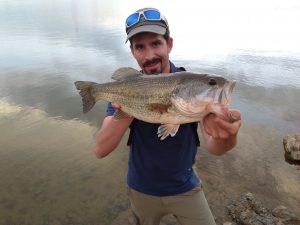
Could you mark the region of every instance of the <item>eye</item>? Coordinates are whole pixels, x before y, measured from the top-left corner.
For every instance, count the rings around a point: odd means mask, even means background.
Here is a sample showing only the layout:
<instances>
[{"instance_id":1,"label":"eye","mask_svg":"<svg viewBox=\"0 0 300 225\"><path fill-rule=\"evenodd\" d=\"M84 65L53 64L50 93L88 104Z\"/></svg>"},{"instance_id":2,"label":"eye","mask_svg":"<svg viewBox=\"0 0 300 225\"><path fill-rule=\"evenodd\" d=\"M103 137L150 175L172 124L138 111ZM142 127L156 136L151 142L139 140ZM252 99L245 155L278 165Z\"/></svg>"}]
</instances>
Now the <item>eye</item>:
<instances>
[{"instance_id":1,"label":"eye","mask_svg":"<svg viewBox=\"0 0 300 225\"><path fill-rule=\"evenodd\" d=\"M208 83L209 85L213 86L217 84L217 81L213 78L209 78Z\"/></svg>"},{"instance_id":2,"label":"eye","mask_svg":"<svg viewBox=\"0 0 300 225\"><path fill-rule=\"evenodd\" d=\"M139 51L143 50L143 48L144 46L140 44L137 44L134 46L135 50Z\"/></svg>"},{"instance_id":3,"label":"eye","mask_svg":"<svg viewBox=\"0 0 300 225\"><path fill-rule=\"evenodd\" d=\"M156 41L152 43L153 47L156 47L160 46L161 42L159 40L157 41Z\"/></svg>"}]
</instances>

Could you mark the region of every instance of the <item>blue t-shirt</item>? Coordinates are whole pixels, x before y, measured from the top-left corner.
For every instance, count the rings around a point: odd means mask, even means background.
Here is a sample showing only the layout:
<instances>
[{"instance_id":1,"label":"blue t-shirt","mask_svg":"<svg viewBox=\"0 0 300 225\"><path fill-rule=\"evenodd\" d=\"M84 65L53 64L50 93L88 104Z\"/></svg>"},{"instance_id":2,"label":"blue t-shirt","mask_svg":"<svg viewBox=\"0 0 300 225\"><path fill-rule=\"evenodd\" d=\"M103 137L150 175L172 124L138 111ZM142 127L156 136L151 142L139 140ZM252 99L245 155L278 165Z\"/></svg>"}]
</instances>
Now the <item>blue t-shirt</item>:
<instances>
[{"instance_id":1,"label":"blue t-shirt","mask_svg":"<svg viewBox=\"0 0 300 225\"><path fill-rule=\"evenodd\" d=\"M135 119L131 126L132 131L131 138L127 180L128 186L137 191L147 194L157 196L168 196L182 193L190 190L199 184L200 181L196 175L192 167L195 162L195 160L197 149L197 142L192 124L181 124L178 131L174 137L169 136L161 141L157 135L157 130L160 124L154 124L145 122L140 120ZM113 115L114 110L109 102L107 109L107 116ZM173 63L170 62L171 68L171 73L176 72L176 68Z\"/></svg>"}]
</instances>

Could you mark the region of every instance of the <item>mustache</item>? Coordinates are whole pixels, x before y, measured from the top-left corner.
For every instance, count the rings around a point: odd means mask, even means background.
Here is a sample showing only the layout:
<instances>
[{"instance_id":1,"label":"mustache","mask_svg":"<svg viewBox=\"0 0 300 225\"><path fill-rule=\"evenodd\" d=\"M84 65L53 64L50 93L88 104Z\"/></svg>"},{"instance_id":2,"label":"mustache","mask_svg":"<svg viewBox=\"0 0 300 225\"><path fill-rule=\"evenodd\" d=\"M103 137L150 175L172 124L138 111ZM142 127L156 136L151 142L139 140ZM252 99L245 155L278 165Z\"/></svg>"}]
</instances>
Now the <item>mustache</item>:
<instances>
[{"instance_id":1,"label":"mustache","mask_svg":"<svg viewBox=\"0 0 300 225\"><path fill-rule=\"evenodd\" d=\"M161 62L161 59L159 58L154 58L150 60L147 60L144 64L143 62L143 67L146 67L152 64L156 63Z\"/></svg>"}]
</instances>

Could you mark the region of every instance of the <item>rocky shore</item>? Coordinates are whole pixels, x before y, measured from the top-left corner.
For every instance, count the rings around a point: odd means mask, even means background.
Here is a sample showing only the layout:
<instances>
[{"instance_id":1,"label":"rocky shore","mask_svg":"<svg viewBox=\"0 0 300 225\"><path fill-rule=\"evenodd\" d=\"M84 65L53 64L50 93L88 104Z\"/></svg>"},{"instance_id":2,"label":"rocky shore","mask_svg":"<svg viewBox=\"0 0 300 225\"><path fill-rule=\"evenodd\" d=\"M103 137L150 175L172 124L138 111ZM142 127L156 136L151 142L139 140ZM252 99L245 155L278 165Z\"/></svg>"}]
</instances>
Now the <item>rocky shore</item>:
<instances>
[{"instance_id":1,"label":"rocky shore","mask_svg":"<svg viewBox=\"0 0 300 225\"><path fill-rule=\"evenodd\" d=\"M288 134L283 140L283 144L284 148L286 161L292 164L296 164L299 165L300 163L300 134Z\"/></svg>"},{"instance_id":2,"label":"rocky shore","mask_svg":"<svg viewBox=\"0 0 300 225\"><path fill-rule=\"evenodd\" d=\"M228 212L234 222L227 222L222 225L284 225L300 225L300 219L296 217L296 215L289 211L289 209L284 206L278 206L273 209L268 209L261 203L256 199L252 193L244 194L227 206Z\"/></svg>"},{"instance_id":3,"label":"rocky shore","mask_svg":"<svg viewBox=\"0 0 300 225\"><path fill-rule=\"evenodd\" d=\"M265 207L261 202L257 200L251 192L243 194L229 204L224 209L231 218L231 221L216 221L218 225L300 225L300 218L299 218L285 206L278 206L272 209ZM137 221L131 213L130 208L119 215L112 225L137 225ZM160 225L180 225L172 215L167 215L161 221Z\"/></svg>"}]
</instances>

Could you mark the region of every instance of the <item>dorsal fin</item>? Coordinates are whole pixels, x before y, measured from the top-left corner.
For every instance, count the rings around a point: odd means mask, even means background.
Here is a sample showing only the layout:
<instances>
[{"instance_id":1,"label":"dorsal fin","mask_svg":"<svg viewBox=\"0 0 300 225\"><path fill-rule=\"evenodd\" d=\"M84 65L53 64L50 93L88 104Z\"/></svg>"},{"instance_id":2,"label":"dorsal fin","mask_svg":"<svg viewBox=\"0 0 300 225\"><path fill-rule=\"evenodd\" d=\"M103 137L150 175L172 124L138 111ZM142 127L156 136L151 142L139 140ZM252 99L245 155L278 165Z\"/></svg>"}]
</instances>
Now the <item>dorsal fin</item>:
<instances>
[{"instance_id":1,"label":"dorsal fin","mask_svg":"<svg viewBox=\"0 0 300 225\"><path fill-rule=\"evenodd\" d=\"M118 81L126 79L132 77L142 76L143 74L139 71L133 68L129 67L124 67L117 69L113 74L111 78Z\"/></svg>"}]
</instances>

